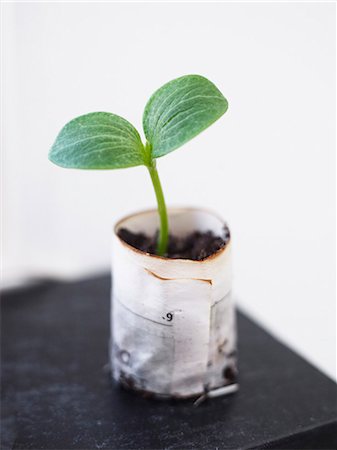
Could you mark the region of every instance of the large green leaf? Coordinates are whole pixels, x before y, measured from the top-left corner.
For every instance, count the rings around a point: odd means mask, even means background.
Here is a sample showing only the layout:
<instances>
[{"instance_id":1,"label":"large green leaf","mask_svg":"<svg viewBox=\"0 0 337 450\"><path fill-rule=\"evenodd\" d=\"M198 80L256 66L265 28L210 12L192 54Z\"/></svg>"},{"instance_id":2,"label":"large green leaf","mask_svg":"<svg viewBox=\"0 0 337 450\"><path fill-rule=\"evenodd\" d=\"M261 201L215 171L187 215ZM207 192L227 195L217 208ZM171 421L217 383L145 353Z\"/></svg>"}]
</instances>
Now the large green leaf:
<instances>
[{"instance_id":1,"label":"large green leaf","mask_svg":"<svg viewBox=\"0 0 337 450\"><path fill-rule=\"evenodd\" d=\"M159 89L152 95L145 108L143 116L143 124L145 135L152 148L152 157L156 158L164 155L176 149L200 133L223 115L226 111L228 107L227 101L215 85L207 79L198 75L188 75L176 79L166 84Z\"/></svg>"},{"instance_id":2,"label":"large green leaf","mask_svg":"<svg viewBox=\"0 0 337 450\"><path fill-rule=\"evenodd\" d=\"M66 124L59 134L49 154L49 159L54 163L62 167L84 169L113 169L130 167L144 164L144 147L137 131L128 121L114 114L103 112L97 112L78 117Z\"/></svg>"}]
</instances>

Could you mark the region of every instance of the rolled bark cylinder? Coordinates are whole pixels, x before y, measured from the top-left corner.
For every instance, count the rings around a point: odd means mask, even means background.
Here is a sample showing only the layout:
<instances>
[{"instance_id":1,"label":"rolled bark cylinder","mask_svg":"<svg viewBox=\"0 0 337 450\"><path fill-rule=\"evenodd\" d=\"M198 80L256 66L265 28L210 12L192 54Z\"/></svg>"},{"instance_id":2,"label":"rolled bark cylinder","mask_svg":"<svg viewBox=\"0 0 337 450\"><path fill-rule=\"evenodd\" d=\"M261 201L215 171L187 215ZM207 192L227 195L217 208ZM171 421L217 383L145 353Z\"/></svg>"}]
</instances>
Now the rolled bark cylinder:
<instances>
[{"instance_id":1,"label":"rolled bark cylinder","mask_svg":"<svg viewBox=\"0 0 337 450\"><path fill-rule=\"evenodd\" d=\"M236 382L236 331L235 312L232 300L231 240L214 254L200 261L184 259L172 259L149 254L134 248L118 237L118 230L125 228L135 233L154 234L159 227L158 213L154 209L129 216L118 222L114 229L113 242L113 253L112 326L112 339L110 349L110 357L114 379L128 388L158 397L185 398L211 393L225 392L222 387ZM211 231L221 238L228 230L226 223L214 214L204 210L178 208L169 210L170 233L182 238L194 231Z\"/></svg>"}]
</instances>

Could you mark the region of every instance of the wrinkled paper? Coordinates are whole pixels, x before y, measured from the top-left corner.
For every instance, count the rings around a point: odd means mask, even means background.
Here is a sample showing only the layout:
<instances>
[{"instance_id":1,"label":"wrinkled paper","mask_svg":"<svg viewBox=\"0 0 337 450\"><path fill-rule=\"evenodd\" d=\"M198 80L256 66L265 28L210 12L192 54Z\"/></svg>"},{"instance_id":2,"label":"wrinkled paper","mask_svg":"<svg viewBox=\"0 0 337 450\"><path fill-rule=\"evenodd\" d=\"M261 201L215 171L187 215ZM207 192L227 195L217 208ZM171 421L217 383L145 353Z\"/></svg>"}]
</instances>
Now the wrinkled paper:
<instances>
[{"instance_id":1,"label":"wrinkled paper","mask_svg":"<svg viewBox=\"0 0 337 450\"><path fill-rule=\"evenodd\" d=\"M233 383L236 372L236 329L234 308L231 293L232 276L231 263L231 241L217 254L201 261L167 259L149 255L134 249L123 242L114 234L113 243L112 335L111 350L111 361L114 379L130 388L162 396L185 397L200 395ZM174 233L183 231L184 216L189 215L189 210L175 210L177 215L170 216L170 224ZM148 214L131 224L135 230L146 232L153 217ZM205 219L210 213L194 210L194 215L198 214L198 229L204 219L204 229L212 229L213 222ZM117 226L128 227L128 218ZM186 219L186 225L191 232L191 225ZM174 230L175 218L178 219L178 225ZM214 233L219 233L218 225Z\"/></svg>"}]
</instances>

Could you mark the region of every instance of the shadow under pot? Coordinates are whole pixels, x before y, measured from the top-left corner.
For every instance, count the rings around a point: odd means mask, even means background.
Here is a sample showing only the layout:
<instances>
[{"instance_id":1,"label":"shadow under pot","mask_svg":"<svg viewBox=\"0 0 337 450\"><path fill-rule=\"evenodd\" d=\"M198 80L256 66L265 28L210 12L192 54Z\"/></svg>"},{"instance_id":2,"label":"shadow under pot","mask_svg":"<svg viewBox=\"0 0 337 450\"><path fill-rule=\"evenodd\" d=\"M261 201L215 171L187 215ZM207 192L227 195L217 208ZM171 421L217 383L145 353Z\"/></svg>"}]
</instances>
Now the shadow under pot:
<instances>
[{"instance_id":1,"label":"shadow under pot","mask_svg":"<svg viewBox=\"0 0 337 450\"><path fill-rule=\"evenodd\" d=\"M235 311L231 294L232 281L231 258L231 243L226 223L214 214L200 209L177 208L169 210L170 231L174 236L183 237L194 231L206 232L211 231L217 236L227 236L227 243L215 253L199 261L188 259L171 259L150 254L137 249L117 236L122 227L134 233L143 233L151 237L159 227L157 210L144 211L124 218L115 225L113 240L113 274L110 359L114 379L129 389L159 398L186 398L206 395L210 397L229 393L236 386L236 330Z\"/></svg>"}]
</instances>

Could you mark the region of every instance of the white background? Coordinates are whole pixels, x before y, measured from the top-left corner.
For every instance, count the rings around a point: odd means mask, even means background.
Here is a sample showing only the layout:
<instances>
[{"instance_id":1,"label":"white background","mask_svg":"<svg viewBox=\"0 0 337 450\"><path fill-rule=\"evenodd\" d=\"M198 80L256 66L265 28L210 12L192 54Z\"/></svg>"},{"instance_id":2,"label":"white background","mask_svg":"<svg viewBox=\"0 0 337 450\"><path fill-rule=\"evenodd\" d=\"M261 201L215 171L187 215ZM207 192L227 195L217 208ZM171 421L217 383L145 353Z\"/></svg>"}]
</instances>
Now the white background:
<instances>
[{"instance_id":1,"label":"white background","mask_svg":"<svg viewBox=\"0 0 337 450\"><path fill-rule=\"evenodd\" d=\"M111 172L64 171L47 161L48 150L61 127L73 117L92 111L110 111L125 117L141 130L142 109L152 91L171 79L189 73L199 73L211 79L229 100L229 110L223 118L197 138L158 162L168 204L206 206L219 212L230 224L233 236L236 292L241 307L275 334L331 376L335 376L335 94L335 6L331 3L209 3L205 4L55 3L18 3L3 5L3 174L4 178L3 209L4 283L26 277L46 275L76 277L108 269L110 261L111 225L121 216L133 211L154 206L155 200L148 174L143 167Z\"/></svg>"}]
</instances>

